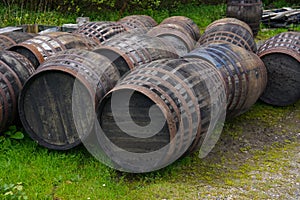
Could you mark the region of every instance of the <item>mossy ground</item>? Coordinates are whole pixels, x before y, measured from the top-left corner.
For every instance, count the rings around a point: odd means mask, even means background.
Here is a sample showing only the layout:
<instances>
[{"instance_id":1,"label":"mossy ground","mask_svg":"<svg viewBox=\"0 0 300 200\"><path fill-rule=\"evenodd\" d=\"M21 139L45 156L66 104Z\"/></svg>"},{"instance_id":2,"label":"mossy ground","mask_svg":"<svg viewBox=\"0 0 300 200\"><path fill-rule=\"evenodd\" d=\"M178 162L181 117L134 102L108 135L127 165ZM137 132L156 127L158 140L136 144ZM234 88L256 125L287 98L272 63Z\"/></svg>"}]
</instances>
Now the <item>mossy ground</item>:
<instances>
[{"instance_id":1,"label":"mossy ground","mask_svg":"<svg viewBox=\"0 0 300 200\"><path fill-rule=\"evenodd\" d=\"M203 159L198 158L197 154L179 161L167 169L162 170L164 176L149 184L145 184L132 190L130 194L138 198L153 199L300 199L300 193L300 102L294 105L287 107L274 107L261 102L257 102L250 111L226 123L224 130L218 143L209 156ZM125 177L132 176L127 174Z\"/></svg>"}]
</instances>

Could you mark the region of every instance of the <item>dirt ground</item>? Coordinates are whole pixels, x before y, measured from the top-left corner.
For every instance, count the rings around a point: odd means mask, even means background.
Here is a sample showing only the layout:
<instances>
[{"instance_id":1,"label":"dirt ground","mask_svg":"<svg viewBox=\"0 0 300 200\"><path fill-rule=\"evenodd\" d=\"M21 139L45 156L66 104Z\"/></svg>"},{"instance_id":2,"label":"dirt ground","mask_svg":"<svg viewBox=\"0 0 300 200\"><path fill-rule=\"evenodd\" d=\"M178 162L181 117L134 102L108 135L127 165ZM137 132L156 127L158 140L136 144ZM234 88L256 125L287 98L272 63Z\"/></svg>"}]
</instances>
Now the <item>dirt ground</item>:
<instances>
[{"instance_id":1,"label":"dirt ground","mask_svg":"<svg viewBox=\"0 0 300 200\"><path fill-rule=\"evenodd\" d=\"M226 123L220 139L211 153L203 159L198 158L198 154L180 161L172 166L172 172L177 168L169 177L163 176L162 178L163 182L159 181L155 184L148 184L141 186L147 190L137 191L137 198L146 197L149 199L202 199L216 200L247 199L265 199L300 200L300 100L297 104L287 107L275 107L259 102L246 113ZM138 195L142 192L143 196Z\"/></svg>"}]
</instances>

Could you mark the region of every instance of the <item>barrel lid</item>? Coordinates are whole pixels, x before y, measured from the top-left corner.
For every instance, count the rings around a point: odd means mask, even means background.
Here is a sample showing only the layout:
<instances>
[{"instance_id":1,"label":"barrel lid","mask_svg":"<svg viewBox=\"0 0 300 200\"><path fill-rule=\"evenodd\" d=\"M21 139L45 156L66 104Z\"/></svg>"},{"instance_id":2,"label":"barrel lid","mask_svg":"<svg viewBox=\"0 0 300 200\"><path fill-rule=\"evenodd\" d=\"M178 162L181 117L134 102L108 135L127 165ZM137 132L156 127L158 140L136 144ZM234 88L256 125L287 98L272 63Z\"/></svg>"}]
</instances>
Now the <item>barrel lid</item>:
<instances>
[{"instance_id":1,"label":"barrel lid","mask_svg":"<svg viewBox=\"0 0 300 200\"><path fill-rule=\"evenodd\" d=\"M94 98L90 89L82 76L74 71L53 66L55 67L42 69L28 79L24 86L19 98L19 112L21 121L27 133L41 145L51 149L66 150L76 146L81 143L81 137L83 137L91 131L93 127L94 107Z\"/></svg>"}]
</instances>

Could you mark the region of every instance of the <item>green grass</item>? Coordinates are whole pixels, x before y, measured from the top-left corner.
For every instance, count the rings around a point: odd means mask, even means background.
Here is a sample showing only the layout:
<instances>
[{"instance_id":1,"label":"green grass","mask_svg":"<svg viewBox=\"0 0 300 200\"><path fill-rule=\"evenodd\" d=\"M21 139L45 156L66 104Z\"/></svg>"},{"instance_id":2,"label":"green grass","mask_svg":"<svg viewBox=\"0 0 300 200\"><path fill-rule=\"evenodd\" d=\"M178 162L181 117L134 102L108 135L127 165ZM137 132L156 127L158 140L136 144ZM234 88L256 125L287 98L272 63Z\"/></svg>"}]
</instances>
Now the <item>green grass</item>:
<instances>
[{"instance_id":1,"label":"green grass","mask_svg":"<svg viewBox=\"0 0 300 200\"><path fill-rule=\"evenodd\" d=\"M121 16L119 12L115 11L107 12L109 11L103 11L95 13L90 13L89 17L91 21L114 21L119 19L125 16L133 14L143 14L151 16L159 23L164 19L170 16L181 15L186 16L192 19L202 28L206 27L210 23L215 20L225 16L225 5L216 5L218 6L206 5L197 6L189 5L184 5L172 10L153 10L151 9L143 11L129 13L127 12L123 12ZM70 13L64 13L64 14L52 11L53 12L43 12L37 13L31 12L27 10L21 10L17 7L13 7L9 9L3 8L5 7L0 8L0 26L3 27L10 25L15 26L25 24L34 24L57 25L61 25L65 23L75 23L77 15Z\"/></svg>"},{"instance_id":2,"label":"green grass","mask_svg":"<svg viewBox=\"0 0 300 200\"><path fill-rule=\"evenodd\" d=\"M218 143L213 152L206 158L200 159L197 154L179 160L173 164L161 170L145 174L132 174L119 172L105 166L93 158L82 146L69 151L64 152L49 150L39 146L27 136L22 140L2 139L0 143L0 188L6 184L16 184L21 183L23 187L21 197L26 196L30 199L193 199L202 198L208 195L225 197L235 188L243 188L244 193L238 192L239 197L258 198L265 198L270 197L262 192L268 189L269 184L273 184L271 179L263 183L259 174L267 172L273 174L284 173L288 176L288 171L290 163L285 161L291 156L296 156L299 150L299 141L294 139L287 141L281 141L276 145L269 143L260 148L252 148L259 139L250 142L250 148L247 149L248 153L231 149L224 151L222 141ZM246 137L248 133L243 130L246 124L257 123L261 128L266 128L275 124L281 124L284 129L292 124L282 122L294 112L299 121L300 115L300 102L293 106L278 108L258 102L250 111L226 123L221 139L242 144L241 138ZM249 184L254 187L255 181L248 178L254 173L260 184L255 185L259 192L253 192ZM234 130L238 130L237 134L231 135ZM273 136L278 136L282 133L273 133ZM295 133L300 133L298 128ZM236 143L237 148L241 147ZM210 190L206 190L209 185Z\"/></svg>"}]
</instances>

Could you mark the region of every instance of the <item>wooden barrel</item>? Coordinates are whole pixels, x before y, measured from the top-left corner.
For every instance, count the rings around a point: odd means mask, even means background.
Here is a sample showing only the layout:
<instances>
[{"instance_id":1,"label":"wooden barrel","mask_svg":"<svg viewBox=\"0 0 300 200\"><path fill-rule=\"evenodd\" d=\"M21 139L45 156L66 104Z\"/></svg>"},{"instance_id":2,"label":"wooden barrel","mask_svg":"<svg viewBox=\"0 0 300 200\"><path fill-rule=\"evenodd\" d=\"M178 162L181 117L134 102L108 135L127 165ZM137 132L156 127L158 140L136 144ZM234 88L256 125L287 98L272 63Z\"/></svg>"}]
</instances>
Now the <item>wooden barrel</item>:
<instances>
[{"instance_id":1,"label":"wooden barrel","mask_svg":"<svg viewBox=\"0 0 300 200\"><path fill-rule=\"evenodd\" d=\"M115 65L118 69L122 77L126 72L127 72L143 64L151 62L155 60L166 58L178 58L177 52L171 44L164 40L159 38L147 35L130 33L126 33L118 36L105 42L103 46L94 50L96 52L109 58Z\"/></svg>"},{"instance_id":2,"label":"wooden barrel","mask_svg":"<svg viewBox=\"0 0 300 200\"><path fill-rule=\"evenodd\" d=\"M165 39L171 43L169 44L172 44L176 50L179 56L182 56L194 49L195 44L195 40L188 35L181 27L175 24L161 24L149 30L147 34L151 36L159 37Z\"/></svg>"},{"instance_id":3,"label":"wooden barrel","mask_svg":"<svg viewBox=\"0 0 300 200\"><path fill-rule=\"evenodd\" d=\"M157 25L157 23L152 17L145 15L131 15L123 18L118 21L120 23L124 26L126 27L127 31L141 33L145 33L149 30Z\"/></svg>"},{"instance_id":4,"label":"wooden barrel","mask_svg":"<svg viewBox=\"0 0 300 200\"><path fill-rule=\"evenodd\" d=\"M36 68L42 63L49 57L60 51L76 48L92 49L98 46L98 44L92 40L89 39L81 35L72 34L64 32L54 32L40 35L39 35L31 39L25 41L17 45L12 46L9 50L18 52L26 57L31 61L35 68Z\"/></svg>"},{"instance_id":5,"label":"wooden barrel","mask_svg":"<svg viewBox=\"0 0 300 200\"><path fill-rule=\"evenodd\" d=\"M100 146L109 157L114 164L116 168L135 173L153 171L166 166L176 160L188 151L197 146L202 134L201 126L206 123L209 117L210 101L209 89L205 83L206 79L212 79L223 85L222 78L217 70L207 61L198 59L163 59L140 66L126 76L103 98L98 109L98 117L102 131L98 132Z\"/></svg>"},{"instance_id":6,"label":"wooden barrel","mask_svg":"<svg viewBox=\"0 0 300 200\"><path fill-rule=\"evenodd\" d=\"M64 150L72 148L81 143L81 138L84 138L92 129L94 120L96 103L111 89L112 89L120 77L118 71L107 58L96 53L81 49L72 49L57 53L56 55L50 58L39 67L35 74L30 77L24 86L19 99L19 112L21 121L26 132L41 145L50 149Z\"/></svg>"},{"instance_id":7,"label":"wooden barrel","mask_svg":"<svg viewBox=\"0 0 300 200\"><path fill-rule=\"evenodd\" d=\"M259 57L263 60L267 69L268 75L268 81L266 89L260 99L267 103L278 106L283 106L290 105L296 102L300 99L300 32L286 32L277 35L273 37L268 40L259 48L258 53Z\"/></svg>"},{"instance_id":8,"label":"wooden barrel","mask_svg":"<svg viewBox=\"0 0 300 200\"><path fill-rule=\"evenodd\" d=\"M205 44L220 43L227 43L236 45L244 48L249 51L255 52L257 51L257 47L255 42L251 31L248 26L244 23L240 21L241 22L237 23L237 20L232 20L231 18L227 18L225 19L217 20L207 27L204 33L198 42L197 47L198 47ZM225 22L228 21L228 23Z\"/></svg>"},{"instance_id":9,"label":"wooden barrel","mask_svg":"<svg viewBox=\"0 0 300 200\"><path fill-rule=\"evenodd\" d=\"M0 131L2 131L8 126L15 122L18 115L17 112L17 104L18 96L25 82L30 75L34 73L34 68L30 62L23 56L17 53L9 51L0 51Z\"/></svg>"},{"instance_id":10,"label":"wooden barrel","mask_svg":"<svg viewBox=\"0 0 300 200\"><path fill-rule=\"evenodd\" d=\"M167 18L163 20L160 24L175 24L180 26L184 29L185 29L188 34L196 41L198 41L200 37L200 30L196 23L191 19L187 17L183 16L173 16L168 18Z\"/></svg>"},{"instance_id":11,"label":"wooden barrel","mask_svg":"<svg viewBox=\"0 0 300 200\"><path fill-rule=\"evenodd\" d=\"M267 73L264 64L259 57L255 54L237 46L230 44L212 44L201 48L197 48L185 56L190 57L205 59L209 61L214 64L216 68L218 68L224 79L228 93L227 108L227 117L230 118L241 114L248 110L257 100L261 95L266 87L267 81Z\"/></svg>"},{"instance_id":12,"label":"wooden barrel","mask_svg":"<svg viewBox=\"0 0 300 200\"><path fill-rule=\"evenodd\" d=\"M234 18L226 17L228 18L224 18L220 19L214 21L206 27L206 30L208 30L216 26L223 26L227 24L235 25L240 26L244 28L253 36L253 33L251 27L246 23L238 19Z\"/></svg>"},{"instance_id":13,"label":"wooden barrel","mask_svg":"<svg viewBox=\"0 0 300 200\"><path fill-rule=\"evenodd\" d=\"M0 34L0 50L8 49L10 47L24 41L34 37L36 35L34 34L23 32L7 32L9 33L4 33Z\"/></svg>"},{"instance_id":14,"label":"wooden barrel","mask_svg":"<svg viewBox=\"0 0 300 200\"><path fill-rule=\"evenodd\" d=\"M91 38L101 44L107 40L119 34L127 31L127 29L121 24L116 22L106 21L103 21L99 22L89 22L82 25L75 31L73 32L75 33L84 35Z\"/></svg>"},{"instance_id":15,"label":"wooden barrel","mask_svg":"<svg viewBox=\"0 0 300 200\"><path fill-rule=\"evenodd\" d=\"M262 16L263 11L262 6L262 0L227 0L227 9L226 13L227 17L229 17L236 18L245 22L250 26L253 32L253 33L255 37L258 33L260 28L260 23Z\"/></svg>"}]
</instances>

